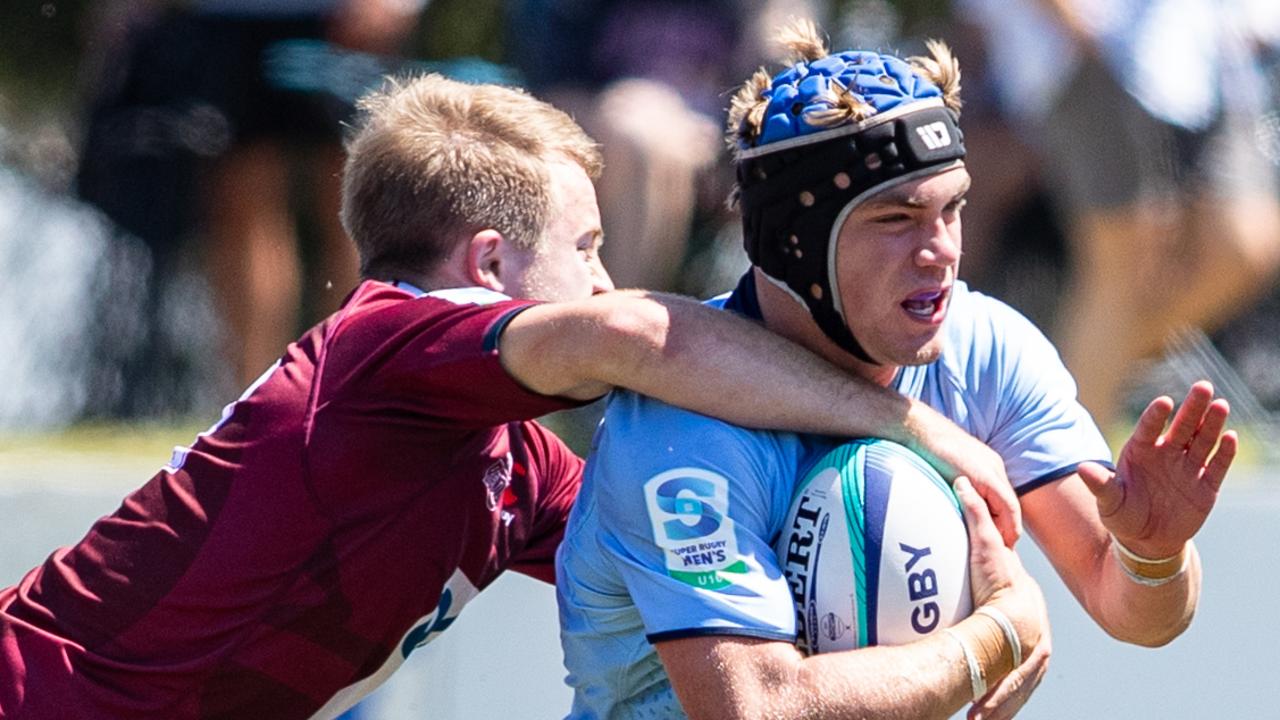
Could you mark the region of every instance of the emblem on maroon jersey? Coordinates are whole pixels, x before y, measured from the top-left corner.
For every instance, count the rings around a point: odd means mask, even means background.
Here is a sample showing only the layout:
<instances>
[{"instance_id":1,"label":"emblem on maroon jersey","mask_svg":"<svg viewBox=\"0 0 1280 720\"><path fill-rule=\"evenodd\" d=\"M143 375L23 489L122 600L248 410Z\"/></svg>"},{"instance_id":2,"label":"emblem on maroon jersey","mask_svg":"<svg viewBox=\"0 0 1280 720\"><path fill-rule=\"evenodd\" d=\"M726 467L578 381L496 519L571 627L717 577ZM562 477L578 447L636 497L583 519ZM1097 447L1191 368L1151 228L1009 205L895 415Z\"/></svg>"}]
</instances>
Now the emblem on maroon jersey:
<instances>
[{"instance_id":1,"label":"emblem on maroon jersey","mask_svg":"<svg viewBox=\"0 0 1280 720\"><path fill-rule=\"evenodd\" d=\"M505 492L510 484L513 464L513 457L508 453L503 457L497 459L484 473L483 480L487 493L487 506L490 511L496 510L503 498Z\"/></svg>"}]
</instances>

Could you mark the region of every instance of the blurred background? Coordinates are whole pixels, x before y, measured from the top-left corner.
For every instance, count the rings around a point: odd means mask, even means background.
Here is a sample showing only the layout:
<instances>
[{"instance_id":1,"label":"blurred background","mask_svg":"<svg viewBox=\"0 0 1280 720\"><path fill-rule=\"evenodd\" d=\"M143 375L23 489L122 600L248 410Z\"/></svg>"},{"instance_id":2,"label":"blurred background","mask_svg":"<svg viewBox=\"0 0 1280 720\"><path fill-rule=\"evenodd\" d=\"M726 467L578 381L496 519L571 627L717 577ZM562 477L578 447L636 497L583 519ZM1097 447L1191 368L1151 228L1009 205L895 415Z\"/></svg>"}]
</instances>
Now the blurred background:
<instances>
[{"instance_id":1,"label":"blurred background","mask_svg":"<svg viewBox=\"0 0 1280 720\"><path fill-rule=\"evenodd\" d=\"M1110 436L1121 440L1148 399L1208 376L1232 402L1246 453L1205 533L1206 593L1200 620L1175 646L1155 653L1114 646L1088 625L1054 579L1045 582L1058 635L1054 667L1025 718L1276 717L1278 695L1250 665L1280 638L1265 601L1276 594L1268 549L1276 546L1277 417L1280 401L1280 6L1271 0L526 0L15 0L0 7L0 336L9 338L0 354L0 586L14 582L58 544L70 543L203 427L302 330L336 308L356 281L355 256L336 219L343 126L357 97L389 73L438 71L461 79L519 84L571 112L603 146L607 169L598 186L606 232L605 260L617 283L708 296L729 289L747 266L736 218L723 205L732 177L719 135L729 94L760 63L779 68L769 34L790 14L815 17L832 45L920 54L925 37L944 38L962 61L965 108L962 120L974 182L965 213L964 280L1022 309L1055 340L1080 383L1082 398ZM419 652L393 683L352 717L557 717L566 707L550 590L515 577L479 598L453 632ZM549 420L582 451L599 410L590 408ZM1048 570L1028 549L1033 569Z\"/></svg>"}]
</instances>

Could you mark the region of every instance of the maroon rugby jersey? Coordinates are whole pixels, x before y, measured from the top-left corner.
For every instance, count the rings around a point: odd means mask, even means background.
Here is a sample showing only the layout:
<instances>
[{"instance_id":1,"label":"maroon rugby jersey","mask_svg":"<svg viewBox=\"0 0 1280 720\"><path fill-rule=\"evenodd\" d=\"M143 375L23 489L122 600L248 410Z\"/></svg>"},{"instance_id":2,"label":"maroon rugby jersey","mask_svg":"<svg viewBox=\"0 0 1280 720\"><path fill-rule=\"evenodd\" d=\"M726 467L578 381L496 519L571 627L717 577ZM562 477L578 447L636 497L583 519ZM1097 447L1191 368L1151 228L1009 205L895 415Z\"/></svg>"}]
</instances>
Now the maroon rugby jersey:
<instances>
[{"instance_id":1,"label":"maroon rugby jersey","mask_svg":"<svg viewBox=\"0 0 1280 720\"><path fill-rule=\"evenodd\" d=\"M478 289L449 290L418 297L407 290L371 280L358 288L344 308L288 348L285 355L188 448L177 448L170 463L73 547L60 549L13 587L0 592L0 719L301 718L336 716L381 682L414 649L446 628L467 601L508 567L552 582L553 555L580 481L581 460L532 418L571 404L524 390L500 367L495 339L507 320L530 304Z\"/></svg>"}]
</instances>

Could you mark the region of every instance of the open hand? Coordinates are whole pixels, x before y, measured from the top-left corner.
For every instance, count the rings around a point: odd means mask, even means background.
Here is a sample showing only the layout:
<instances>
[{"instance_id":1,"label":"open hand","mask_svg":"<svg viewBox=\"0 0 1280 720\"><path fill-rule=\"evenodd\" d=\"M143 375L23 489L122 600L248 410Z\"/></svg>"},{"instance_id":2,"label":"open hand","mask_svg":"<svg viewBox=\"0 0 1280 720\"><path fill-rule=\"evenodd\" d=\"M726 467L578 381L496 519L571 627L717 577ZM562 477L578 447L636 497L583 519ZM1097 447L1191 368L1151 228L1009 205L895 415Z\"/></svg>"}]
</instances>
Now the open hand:
<instances>
[{"instance_id":1,"label":"open hand","mask_svg":"<svg viewBox=\"0 0 1280 720\"><path fill-rule=\"evenodd\" d=\"M1173 402L1167 395L1157 398L1145 409L1132 435L1123 448L1114 473L1092 462L1080 466L1079 474L1096 498L1099 515L1105 527L1128 549L1147 558L1163 558L1177 555L1203 524L1216 501L1220 487L1239 447L1236 432L1223 430L1230 410L1226 399L1214 399L1214 389L1208 381L1195 382L1166 431L1165 427L1173 410Z\"/></svg>"}]
</instances>

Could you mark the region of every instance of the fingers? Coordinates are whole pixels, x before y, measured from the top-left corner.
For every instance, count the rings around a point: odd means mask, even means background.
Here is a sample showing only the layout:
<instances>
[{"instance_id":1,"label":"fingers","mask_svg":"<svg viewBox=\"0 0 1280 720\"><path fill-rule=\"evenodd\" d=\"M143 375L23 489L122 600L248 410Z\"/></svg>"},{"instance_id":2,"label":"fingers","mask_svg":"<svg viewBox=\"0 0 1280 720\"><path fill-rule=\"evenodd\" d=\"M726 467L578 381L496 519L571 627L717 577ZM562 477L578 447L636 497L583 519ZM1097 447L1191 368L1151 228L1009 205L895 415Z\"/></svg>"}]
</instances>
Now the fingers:
<instances>
[{"instance_id":1,"label":"fingers","mask_svg":"<svg viewBox=\"0 0 1280 720\"><path fill-rule=\"evenodd\" d=\"M1166 437L1166 443L1179 448L1187 447L1195 434L1200 428L1206 412L1211 403L1214 393L1213 385L1207 381L1199 381L1192 385L1185 399L1174 418Z\"/></svg>"},{"instance_id":2,"label":"fingers","mask_svg":"<svg viewBox=\"0 0 1280 720\"><path fill-rule=\"evenodd\" d=\"M1009 588L1017 574L1016 555L1004 545L1002 538L993 521L986 504L967 477L961 476L956 479L954 486L964 516L969 542L970 593L975 607L985 604L995 595Z\"/></svg>"},{"instance_id":3,"label":"fingers","mask_svg":"<svg viewBox=\"0 0 1280 720\"><path fill-rule=\"evenodd\" d=\"M955 490L963 511L971 539L978 540L990 545L1003 545L1003 540L995 525L986 502L977 492L967 477L961 476L956 478L954 485Z\"/></svg>"},{"instance_id":4,"label":"fingers","mask_svg":"<svg viewBox=\"0 0 1280 720\"><path fill-rule=\"evenodd\" d=\"M1238 436L1235 431L1227 431L1222 435L1215 453L1207 465L1203 478L1205 483L1212 487L1215 492L1221 487L1229 468L1237 454L1238 448Z\"/></svg>"},{"instance_id":5,"label":"fingers","mask_svg":"<svg viewBox=\"0 0 1280 720\"><path fill-rule=\"evenodd\" d=\"M1047 670L1050 654L1038 648L1020 667L1015 669L984 697L974 703L967 714L968 720L1007 720L1014 717L1025 704L1039 684Z\"/></svg>"},{"instance_id":6,"label":"fingers","mask_svg":"<svg viewBox=\"0 0 1280 720\"><path fill-rule=\"evenodd\" d=\"M1204 465L1218 442L1224 428L1230 412L1229 405L1225 399L1219 398L1211 403L1208 407L1198 430L1187 446L1189 459L1197 465Z\"/></svg>"},{"instance_id":7,"label":"fingers","mask_svg":"<svg viewBox=\"0 0 1280 720\"><path fill-rule=\"evenodd\" d=\"M1010 548L1014 547L1022 532L1021 505L1014 490L1006 481L994 485L987 483L980 483L974 486L976 491L986 503L993 521L1005 545Z\"/></svg>"},{"instance_id":8,"label":"fingers","mask_svg":"<svg viewBox=\"0 0 1280 720\"><path fill-rule=\"evenodd\" d=\"M1132 434L1131 440L1145 444L1154 444L1160 436L1173 408L1173 400L1167 396L1160 396L1152 401L1142 413Z\"/></svg>"},{"instance_id":9,"label":"fingers","mask_svg":"<svg viewBox=\"0 0 1280 720\"><path fill-rule=\"evenodd\" d=\"M1124 490L1123 485L1115 480L1116 474L1101 465L1091 462L1083 462L1077 468L1077 473L1096 499L1100 517L1107 517L1114 513L1122 505L1124 498Z\"/></svg>"}]
</instances>

